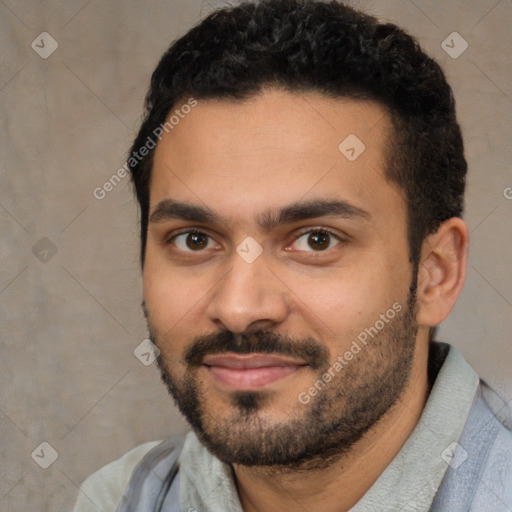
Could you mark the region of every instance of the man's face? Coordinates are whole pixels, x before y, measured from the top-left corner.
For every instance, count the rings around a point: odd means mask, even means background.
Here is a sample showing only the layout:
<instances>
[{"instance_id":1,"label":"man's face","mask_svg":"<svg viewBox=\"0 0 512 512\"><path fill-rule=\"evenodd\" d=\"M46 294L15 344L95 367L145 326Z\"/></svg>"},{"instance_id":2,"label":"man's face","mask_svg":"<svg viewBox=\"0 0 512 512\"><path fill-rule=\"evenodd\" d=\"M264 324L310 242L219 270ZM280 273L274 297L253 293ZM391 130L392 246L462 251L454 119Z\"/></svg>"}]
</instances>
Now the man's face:
<instances>
[{"instance_id":1,"label":"man's face","mask_svg":"<svg viewBox=\"0 0 512 512\"><path fill-rule=\"evenodd\" d=\"M271 90L245 101L202 101L157 145L150 187L150 216L144 272L144 297L151 337L162 353L159 362L163 378L177 404L205 445L226 463L301 466L345 452L400 398L413 364L416 332L412 267L408 260L406 207L399 190L384 179L385 156L390 130L388 114L376 103Z\"/></svg>"}]
</instances>

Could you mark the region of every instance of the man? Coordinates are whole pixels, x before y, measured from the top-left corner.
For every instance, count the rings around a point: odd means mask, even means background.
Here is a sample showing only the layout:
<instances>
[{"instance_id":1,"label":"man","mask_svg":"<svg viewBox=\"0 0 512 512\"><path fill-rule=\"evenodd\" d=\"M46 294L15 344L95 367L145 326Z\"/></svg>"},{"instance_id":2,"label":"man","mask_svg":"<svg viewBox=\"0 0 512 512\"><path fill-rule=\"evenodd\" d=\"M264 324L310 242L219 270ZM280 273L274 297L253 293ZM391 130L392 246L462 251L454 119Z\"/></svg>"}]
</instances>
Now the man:
<instances>
[{"instance_id":1,"label":"man","mask_svg":"<svg viewBox=\"0 0 512 512\"><path fill-rule=\"evenodd\" d=\"M151 338L160 351L159 365L164 383L192 428L186 439L144 444L90 477L83 485L75 510L272 512L285 510L324 511L512 511L512 433L506 405L486 386L453 347L432 341L436 326L449 315L463 287L468 247L468 229L462 218L466 163L452 93L439 66L404 32L336 2L274 0L243 4L213 14L170 47L152 76L146 114L128 161L141 213L141 253L145 311Z\"/></svg>"}]
</instances>

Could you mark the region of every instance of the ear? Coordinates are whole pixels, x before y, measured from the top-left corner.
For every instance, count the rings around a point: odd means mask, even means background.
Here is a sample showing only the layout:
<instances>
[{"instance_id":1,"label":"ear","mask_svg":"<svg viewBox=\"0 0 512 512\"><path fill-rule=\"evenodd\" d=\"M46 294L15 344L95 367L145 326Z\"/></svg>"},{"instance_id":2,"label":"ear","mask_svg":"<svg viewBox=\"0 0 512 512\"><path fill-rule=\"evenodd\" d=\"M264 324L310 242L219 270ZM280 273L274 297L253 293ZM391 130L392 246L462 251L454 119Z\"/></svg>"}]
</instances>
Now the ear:
<instances>
[{"instance_id":1,"label":"ear","mask_svg":"<svg viewBox=\"0 0 512 512\"><path fill-rule=\"evenodd\" d=\"M442 223L436 232L428 236L423 243L418 274L418 285L417 292L418 306L416 318L417 322L420 326L435 326L441 323L448 316L460 294L465 280L469 241L469 232L466 224L462 219L454 217Z\"/></svg>"}]
</instances>

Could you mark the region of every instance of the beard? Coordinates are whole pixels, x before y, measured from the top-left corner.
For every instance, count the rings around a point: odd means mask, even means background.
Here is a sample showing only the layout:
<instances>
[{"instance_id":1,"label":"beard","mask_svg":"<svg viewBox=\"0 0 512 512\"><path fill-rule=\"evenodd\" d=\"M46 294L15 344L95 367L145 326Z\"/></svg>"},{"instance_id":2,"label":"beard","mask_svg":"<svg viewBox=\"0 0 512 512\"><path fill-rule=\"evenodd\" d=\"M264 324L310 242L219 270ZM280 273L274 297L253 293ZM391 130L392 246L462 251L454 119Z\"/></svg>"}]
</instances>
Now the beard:
<instances>
[{"instance_id":1,"label":"beard","mask_svg":"<svg viewBox=\"0 0 512 512\"><path fill-rule=\"evenodd\" d=\"M316 375L312 380L307 379L301 391L306 391L332 367L328 350L319 342L311 338L298 339L263 330L237 334L227 330L195 338L186 351L183 360L184 372L166 356L165 347L172 346L172 340L160 335L150 322L150 315L143 304L152 341L160 350L161 355L157 360L162 379L179 409L205 447L224 463L268 467L284 470L324 469L344 456L386 413L399 400L407 385L413 364L417 327L415 320L415 288L411 286L406 306L360 349L348 363L305 404L298 399L285 419L277 420L264 412L279 396L277 391L264 390L229 392L229 407L216 411L208 410L207 388L197 375L206 354L229 352L245 354L254 352L298 357L305 361Z\"/></svg>"}]
</instances>

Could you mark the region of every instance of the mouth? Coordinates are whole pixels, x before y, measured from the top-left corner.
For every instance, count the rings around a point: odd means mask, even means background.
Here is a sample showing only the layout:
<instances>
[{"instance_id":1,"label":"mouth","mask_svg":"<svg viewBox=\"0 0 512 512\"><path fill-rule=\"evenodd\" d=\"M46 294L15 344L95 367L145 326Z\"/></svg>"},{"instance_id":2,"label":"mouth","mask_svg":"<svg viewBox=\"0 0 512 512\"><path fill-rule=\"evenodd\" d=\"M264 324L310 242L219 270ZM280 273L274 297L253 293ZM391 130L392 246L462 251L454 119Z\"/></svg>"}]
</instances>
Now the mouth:
<instances>
[{"instance_id":1,"label":"mouth","mask_svg":"<svg viewBox=\"0 0 512 512\"><path fill-rule=\"evenodd\" d=\"M223 387L232 390L255 390L279 381L292 374L306 367L308 365L303 361L283 356L257 353L245 354L224 353L205 356L202 363L214 381Z\"/></svg>"}]
</instances>

